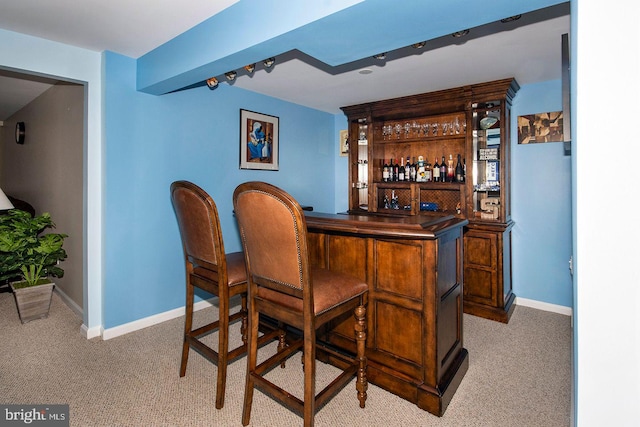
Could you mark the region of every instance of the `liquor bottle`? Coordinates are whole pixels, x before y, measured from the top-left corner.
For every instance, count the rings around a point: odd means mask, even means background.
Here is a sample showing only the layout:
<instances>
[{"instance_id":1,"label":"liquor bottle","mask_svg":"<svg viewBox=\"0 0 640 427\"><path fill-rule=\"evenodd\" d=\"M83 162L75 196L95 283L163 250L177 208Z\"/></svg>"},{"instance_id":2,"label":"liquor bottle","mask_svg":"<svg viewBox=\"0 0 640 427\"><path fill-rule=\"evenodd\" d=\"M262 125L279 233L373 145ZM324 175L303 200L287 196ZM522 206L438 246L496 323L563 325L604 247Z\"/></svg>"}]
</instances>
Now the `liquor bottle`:
<instances>
[{"instance_id":1,"label":"liquor bottle","mask_svg":"<svg viewBox=\"0 0 640 427\"><path fill-rule=\"evenodd\" d=\"M398 181L399 179L399 165L397 159L394 161L396 161L393 167L394 172L393 173L393 181Z\"/></svg>"},{"instance_id":2,"label":"liquor bottle","mask_svg":"<svg viewBox=\"0 0 640 427\"><path fill-rule=\"evenodd\" d=\"M431 163L427 160L425 165L424 168L425 173L424 180L425 182L429 182L432 181L432 167Z\"/></svg>"},{"instance_id":3,"label":"liquor bottle","mask_svg":"<svg viewBox=\"0 0 640 427\"><path fill-rule=\"evenodd\" d=\"M435 160L432 171L433 171L433 181L436 182L440 182L440 167L438 163L437 157L436 156Z\"/></svg>"},{"instance_id":4,"label":"liquor bottle","mask_svg":"<svg viewBox=\"0 0 640 427\"><path fill-rule=\"evenodd\" d=\"M419 182L425 182L426 180L426 165L423 156L418 156L418 160L416 166L416 181Z\"/></svg>"},{"instance_id":5,"label":"liquor bottle","mask_svg":"<svg viewBox=\"0 0 640 427\"><path fill-rule=\"evenodd\" d=\"M389 167L389 181L394 181L395 179L395 174L393 158L390 158Z\"/></svg>"},{"instance_id":6,"label":"liquor bottle","mask_svg":"<svg viewBox=\"0 0 640 427\"><path fill-rule=\"evenodd\" d=\"M383 165L382 174L382 178L383 182L388 182L389 180L389 166L386 162L386 160L385 160Z\"/></svg>"},{"instance_id":7,"label":"liquor bottle","mask_svg":"<svg viewBox=\"0 0 640 427\"><path fill-rule=\"evenodd\" d=\"M405 181L411 181L411 167L410 158L411 157L407 156L405 166Z\"/></svg>"},{"instance_id":8,"label":"liquor bottle","mask_svg":"<svg viewBox=\"0 0 640 427\"><path fill-rule=\"evenodd\" d=\"M414 181L413 182L417 181L417 177L418 163L417 165L415 155L412 159L412 162L410 166L410 181Z\"/></svg>"},{"instance_id":9,"label":"liquor bottle","mask_svg":"<svg viewBox=\"0 0 640 427\"><path fill-rule=\"evenodd\" d=\"M450 154L447 166L447 182L454 182L455 178L455 171L454 164L452 156L452 154Z\"/></svg>"},{"instance_id":10,"label":"liquor bottle","mask_svg":"<svg viewBox=\"0 0 640 427\"><path fill-rule=\"evenodd\" d=\"M399 170L398 181L405 181L405 166L403 162L403 158L401 156L399 164Z\"/></svg>"},{"instance_id":11,"label":"liquor bottle","mask_svg":"<svg viewBox=\"0 0 640 427\"><path fill-rule=\"evenodd\" d=\"M464 172L461 160L461 156L459 153L457 156L457 163L455 169L455 180L458 182L463 183L464 181Z\"/></svg>"},{"instance_id":12,"label":"liquor bottle","mask_svg":"<svg viewBox=\"0 0 640 427\"><path fill-rule=\"evenodd\" d=\"M443 154L442 159L440 166L440 182L446 182L447 178L447 167L445 161L445 157Z\"/></svg>"}]
</instances>

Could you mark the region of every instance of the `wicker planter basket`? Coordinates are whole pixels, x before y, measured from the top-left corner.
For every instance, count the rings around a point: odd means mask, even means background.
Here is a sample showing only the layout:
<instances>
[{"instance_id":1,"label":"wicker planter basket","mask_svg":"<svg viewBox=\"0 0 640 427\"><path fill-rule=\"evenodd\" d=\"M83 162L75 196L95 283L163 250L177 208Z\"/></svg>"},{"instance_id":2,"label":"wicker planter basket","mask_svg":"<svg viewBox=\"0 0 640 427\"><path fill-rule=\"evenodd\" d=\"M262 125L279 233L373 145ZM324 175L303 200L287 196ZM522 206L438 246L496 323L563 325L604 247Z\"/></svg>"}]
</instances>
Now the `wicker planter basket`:
<instances>
[{"instance_id":1,"label":"wicker planter basket","mask_svg":"<svg viewBox=\"0 0 640 427\"><path fill-rule=\"evenodd\" d=\"M23 324L33 320L48 317L53 291L55 283L48 283L48 284L16 289L12 283L11 286L15 299L21 321Z\"/></svg>"}]
</instances>

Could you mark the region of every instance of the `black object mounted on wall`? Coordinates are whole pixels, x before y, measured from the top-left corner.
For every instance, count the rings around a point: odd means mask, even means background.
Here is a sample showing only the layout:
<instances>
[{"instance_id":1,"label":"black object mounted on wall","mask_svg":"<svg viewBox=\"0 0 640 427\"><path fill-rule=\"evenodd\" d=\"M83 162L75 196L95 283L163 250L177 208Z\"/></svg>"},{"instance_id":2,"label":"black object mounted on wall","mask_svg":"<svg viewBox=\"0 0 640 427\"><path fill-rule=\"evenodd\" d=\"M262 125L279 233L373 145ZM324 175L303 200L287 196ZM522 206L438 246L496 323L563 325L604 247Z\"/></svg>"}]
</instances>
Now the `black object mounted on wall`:
<instances>
[{"instance_id":1,"label":"black object mounted on wall","mask_svg":"<svg viewBox=\"0 0 640 427\"><path fill-rule=\"evenodd\" d=\"M25 123L23 122L17 122L16 125L16 129L15 140L17 144L24 144L25 138Z\"/></svg>"}]
</instances>

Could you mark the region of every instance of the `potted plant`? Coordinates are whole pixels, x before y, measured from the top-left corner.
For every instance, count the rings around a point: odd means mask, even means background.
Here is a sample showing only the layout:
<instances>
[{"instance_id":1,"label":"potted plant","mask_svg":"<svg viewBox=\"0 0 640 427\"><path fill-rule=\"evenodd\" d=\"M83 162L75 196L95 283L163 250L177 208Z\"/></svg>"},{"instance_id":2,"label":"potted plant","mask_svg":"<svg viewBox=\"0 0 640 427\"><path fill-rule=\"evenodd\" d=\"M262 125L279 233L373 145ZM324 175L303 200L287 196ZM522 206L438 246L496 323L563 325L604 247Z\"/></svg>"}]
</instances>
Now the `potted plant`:
<instances>
[{"instance_id":1,"label":"potted plant","mask_svg":"<svg viewBox=\"0 0 640 427\"><path fill-rule=\"evenodd\" d=\"M4 215L0 215L0 281L9 281L15 297L21 321L25 323L31 320L48 316L52 293L55 285L49 278L54 277L63 277L64 272L57 264L68 256L62 246L67 235L56 233L43 234L44 230L56 227L48 213L33 217L28 213L14 208Z\"/></svg>"}]
</instances>

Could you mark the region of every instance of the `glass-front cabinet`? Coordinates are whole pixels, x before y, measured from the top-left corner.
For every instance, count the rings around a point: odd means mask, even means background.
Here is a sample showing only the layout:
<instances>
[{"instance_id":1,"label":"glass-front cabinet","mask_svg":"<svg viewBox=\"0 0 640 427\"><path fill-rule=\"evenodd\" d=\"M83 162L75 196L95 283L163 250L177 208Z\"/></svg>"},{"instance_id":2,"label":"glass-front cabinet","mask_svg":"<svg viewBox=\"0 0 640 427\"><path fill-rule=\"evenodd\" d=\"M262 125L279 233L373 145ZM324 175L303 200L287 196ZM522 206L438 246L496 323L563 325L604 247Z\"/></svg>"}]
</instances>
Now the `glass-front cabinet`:
<instances>
[{"instance_id":1,"label":"glass-front cabinet","mask_svg":"<svg viewBox=\"0 0 640 427\"><path fill-rule=\"evenodd\" d=\"M491 101L472 104L472 122L473 126L472 139L472 156L473 160L472 175L473 194L472 192L474 217L486 220L505 220L507 208L502 202L501 191L502 186L500 173L501 169L501 150L502 146L501 139L502 110L500 101Z\"/></svg>"},{"instance_id":2,"label":"glass-front cabinet","mask_svg":"<svg viewBox=\"0 0 640 427\"><path fill-rule=\"evenodd\" d=\"M504 79L440 91L343 107L349 123L349 213L356 214L403 216L452 216L469 219L469 225L465 231L465 312L507 322L513 309L514 296L511 290L510 244L512 223L510 209L510 104L519 87L515 79Z\"/></svg>"},{"instance_id":3,"label":"glass-front cabinet","mask_svg":"<svg viewBox=\"0 0 640 427\"><path fill-rule=\"evenodd\" d=\"M368 210L369 193L369 130L368 119L365 117L359 117L351 120L348 138L350 171L349 170L350 188L350 195L349 200L357 209Z\"/></svg>"}]
</instances>

